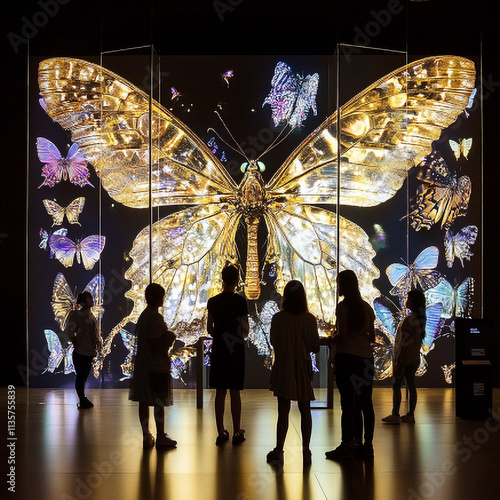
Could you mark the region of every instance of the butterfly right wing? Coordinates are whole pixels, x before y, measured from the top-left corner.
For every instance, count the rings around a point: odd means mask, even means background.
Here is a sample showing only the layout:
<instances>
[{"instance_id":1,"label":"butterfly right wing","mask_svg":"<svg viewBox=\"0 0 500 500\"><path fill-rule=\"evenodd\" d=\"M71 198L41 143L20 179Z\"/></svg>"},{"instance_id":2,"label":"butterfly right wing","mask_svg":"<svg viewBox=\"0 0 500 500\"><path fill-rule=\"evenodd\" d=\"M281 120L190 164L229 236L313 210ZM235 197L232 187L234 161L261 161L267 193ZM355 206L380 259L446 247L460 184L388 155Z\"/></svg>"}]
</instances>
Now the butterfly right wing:
<instances>
[{"instance_id":1,"label":"butterfly right wing","mask_svg":"<svg viewBox=\"0 0 500 500\"><path fill-rule=\"evenodd\" d=\"M159 104L148 97L144 92L111 71L86 61L68 58L55 58L42 61L39 67L39 87L45 103L47 114L65 129L70 131L74 142L79 145L86 159L93 165L105 188L113 199L127 206L138 208L149 207L150 186L153 193L153 206L208 203L216 203L236 193L237 185L207 147L190 129ZM150 103L152 107L152 121L150 125ZM150 131L152 147L150 152ZM150 162L153 174L150 176Z\"/></svg>"},{"instance_id":2,"label":"butterfly right wing","mask_svg":"<svg viewBox=\"0 0 500 500\"><path fill-rule=\"evenodd\" d=\"M43 202L47 212L52 218L53 222L52 226L57 225L62 225L63 220L65 213L65 209L59 205L54 201L46 199L44 199Z\"/></svg>"},{"instance_id":3,"label":"butterfly right wing","mask_svg":"<svg viewBox=\"0 0 500 500\"><path fill-rule=\"evenodd\" d=\"M42 137L38 137L36 145L37 147L38 156L41 162L45 164L42 170L42 175L45 179L39 188L45 185L53 187L62 180L64 170L63 159L57 147L50 141Z\"/></svg>"},{"instance_id":4,"label":"butterfly right wing","mask_svg":"<svg viewBox=\"0 0 500 500\"><path fill-rule=\"evenodd\" d=\"M73 143L69 150L66 160L66 168L70 182L81 187L87 185L94 187L88 180L90 173L87 167L87 160L76 143Z\"/></svg>"},{"instance_id":5,"label":"butterfly right wing","mask_svg":"<svg viewBox=\"0 0 500 500\"><path fill-rule=\"evenodd\" d=\"M339 119L335 113L303 141L268 183L269 191L277 198L300 203L337 203L337 162L340 158L340 205L373 206L390 199L401 186L409 168L423 159L431 150L431 144L440 137L442 131L454 122L467 105L475 83L475 71L473 62L464 58L449 56L437 56L416 61L387 75L342 106Z\"/></svg>"},{"instance_id":6,"label":"butterfly right wing","mask_svg":"<svg viewBox=\"0 0 500 500\"><path fill-rule=\"evenodd\" d=\"M66 207L65 212L67 219L70 224L76 224L81 225L78 220L79 216L83 210L85 202L85 197L79 197L74 200Z\"/></svg>"},{"instance_id":7,"label":"butterfly right wing","mask_svg":"<svg viewBox=\"0 0 500 500\"><path fill-rule=\"evenodd\" d=\"M65 330L67 319L70 312L74 309L76 300L63 274L59 272L56 276L53 287L51 305L54 313L55 319L59 325L61 332Z\"/></svg>"},{"instance_id":8,"label":"butterfly right wing","mask_svg":"<svg viewBox=\"0 0 500 500\"><path fill-rule=\"evenodd\" d=\"M92 269L99 259L101 253L104 248L106 239L105 236L99 235L92 235L85 238L80 242L79 246L79 250L84 267L88 270Z\"/></svg>"},{"instance_id":9,"label":"butterfly right wing","mask_svg":"<svg viewBox=\"0 0 500 500\"><path fill-rule=\"evenodd\" d=\"M70 239L64 236L54 233L49 236L49 246L55 257L58 260L66 267L72 267L74 260L75 255L77 251L77 247L75 243Z\"/></svg>"}]
</instances>

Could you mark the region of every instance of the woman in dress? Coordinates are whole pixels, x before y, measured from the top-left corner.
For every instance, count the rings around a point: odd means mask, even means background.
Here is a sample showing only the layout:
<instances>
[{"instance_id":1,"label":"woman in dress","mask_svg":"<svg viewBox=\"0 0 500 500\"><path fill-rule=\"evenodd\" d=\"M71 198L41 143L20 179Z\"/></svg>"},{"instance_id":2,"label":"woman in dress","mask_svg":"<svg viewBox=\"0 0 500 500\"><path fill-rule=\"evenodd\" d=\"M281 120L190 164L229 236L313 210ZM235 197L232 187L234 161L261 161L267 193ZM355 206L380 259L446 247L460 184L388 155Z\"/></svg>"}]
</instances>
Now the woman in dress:
<instances>
[{"instance_id":1,"label":"woman in dress","mask_svg":"<svg viewBox=\"0 0 500 500\"><path fill-rule=\"evenodd\" d=\"M278 399L278 415L276 437L276 447L267 454L267 462L280 466L284 461L283 450L288 428L289 414L292 400L297 401L301 417L301 423L303 462L306 466L311 464L311 452L309 448L312 428L310 401L315 399L312 381L312 366L310 352L319 353L319 338L316 318L308 311L307 300L304 288L301 282L294 280L286 284L283 295L282 310L273 316L271 324L270 337L274 355L274 361L271 372L270 389Z\"/></svg>"},{"instance_id":2,"label":"woman in dress","mask_svg":"<svg viewBox=\"0 0 500 500\"><path fill-rule=\"evenodd\" d=\"M138 319L135 332L136 338L136 344L133 376L130 383L130 389L129 400L139 402L139 417L143 434L143 444L146 449L154 446L155 440L149 429L149 407L154 406L154 417L156 425L156 447L175 447L177 443L166 434L164 428L164 406L172 405L172 384L170 372L170 358L168 352L175 340L175 334L168 330L162 315L157 311L163 304L165 293L164 288L158 284L152 283L146 287L145 294L147 306Z\"/></svg>"},{"instance_id":3,"label":"woman in dress","mask_svg":"<svg viewBox=\"0 0 500 500\"><path fill-rule=\"evenodd\" d=\"M366 458L373 458L373 447L372 443L375 419L372 401L372 390L374 370L372 343L375 342L374 323L375 314L371 306L363 300L360 293L356 274L351 270L344 270L339 273L337 278L338 294L345 298L337 305L336 316L336 332L331 341L332 346L336 346L335 363L336 382L340 395L342 413L341 418L341 443L336 449L326 452L326 458L335 460L340 459L351 458L355 455ZM364 444L361 443L363 424L364 426Z\"/></svg>"},{"instance_id":4,"label":"woman in dress","mask_svg":"<svg viewBox=\"0 0 500 500\"><path fill-rule=\"evenodd\" d=\"M244 340L249 331L248 314L246 299L235 292L239 279L239 272L237 268L231 265L222 269L222 280L223 292L209 299L207 305L208 312L207 321L207 331L213 338L210 369L209 386L216 389L215 404L215 411L217 431L216 446L223 444L229 439L229 433L224 426L224 414L226 393L229 388L231 401L231 411L233 426L233 433L232 444L240 444L245 440L244 431L240 426L241 414L241 401L240 392L243 388L245 368L245 349Z\"/></svg>"},{"instance_id":5,"label":"woman in dress","mask_svg":"<svg viewBox=\"0 0 500 500\"><path fill-rule=\"evenodd\" d=\"M91 409L94 405L85 395L85 385L91 369L92 362L97 353L102 347L102 341L100 336L98 323L91 310L94 304L92 295L87 290L77 295L77 304L79 308L71 312L66 323L65 331L74 346L73 357L73 361L76 373L75 389L79 398L78 409Z\"/></svg>"},{"instance_id":6,"label":"woman in dress","mask_svg":"<svg viewBox=\"0 0 500 500\"><path fill-rule=\"evenodd\" d=\"M393 406L391 414L381 420L386 424L398 424L402 422L415 423L414 413L417 402L417 393L415 381L415 375L420 364L420 351L425 334L426 316L425 307L426 303L424 293L419 290L412 290L407 293L406 308L410 310L410 314L398 325L395 340L393 354L393 374L394 378L393 391ZM409 411L403 416L399 415L401 400L401 385L404 378L409 394Z\"/></svg>"}]
</instances>

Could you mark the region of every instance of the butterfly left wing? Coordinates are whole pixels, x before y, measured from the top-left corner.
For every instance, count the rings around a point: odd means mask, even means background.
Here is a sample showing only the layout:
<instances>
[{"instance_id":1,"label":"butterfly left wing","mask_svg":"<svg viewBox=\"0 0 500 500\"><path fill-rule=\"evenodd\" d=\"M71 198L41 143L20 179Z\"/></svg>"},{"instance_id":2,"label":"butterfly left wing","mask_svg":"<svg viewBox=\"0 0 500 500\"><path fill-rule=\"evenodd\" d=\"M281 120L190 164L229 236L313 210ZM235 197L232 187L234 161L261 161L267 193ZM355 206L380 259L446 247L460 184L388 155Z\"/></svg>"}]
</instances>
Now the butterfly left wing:
<instances>
[{"instance_id":1,"label":"butterfly left wing","mask_svg":"<svg viewBox=\"0 0 500 500\"><path fill-rule=\"evenodd\" d=\"M91 309L92 314L100 321L104 312L103 302L104 290L105 283L104 278L101 274L96 274L92 280L88 283L84 290L90 292L93 298L94 305Z\"/></svg>"},{"instance_id":2,"label":"butterfly left wing","mask_svg":"<svg viewBox=\"0 0 500 500\"><path fill-rule=\"evenodd\" d=\"M54 201L46 199L44 199L43 202L47 212L52 218L53 222L52 226L57 225L62 225L63 220L65 213L65 209L58 204Z\"/></svg>"},{"instance_id":3,"label":"butterfly left wing","mask_svg":"<svg viewBox=\"0 0 500 500\"><path fill-rule=\"evenodd\" d=\"M71 289L62 273L58 273L56 276L53 287L51 305L54 313L55 319L59 325L60 329L64 332L69 313L74 309L76 300Z\"/></svg>"},{"instance_id":4,"label":"butterfly left wing","mask_svg":"<svg viewBox=\"0 0 500 500\"><path fill-rule=\"evenodd\" d=\"M340 232L342 236L339 269L357 269L360 288L363 297L370 303L378 294L371 281L379 277L379 272L372 262L375 253L369 243L367 234L357 225L329 211L312 206L291 203L285 204L275 203L264 217L269 230L266 260L269 264L275 264L277 272L276 287L281 294L288 280L295 279L301 281L306 289L310 312L325 322L323 326L325 333L334 323L335 296L337 260L336 248L337 242L337 222L340 226Z\"/></svg>"},{"instance_id":5,"label":"butterfly left wing","mask_svg":"<svg viewBox=\"0 0 500 500\"><path fill-rule=\"evenodd\" d=\"M55 58L42 61L39 66L39 87L46 105L46 113L65 129L70 131L74 142L78 144L85 158L92 164L101 180L102 185L113 199L129 207L146 208L150 203L150 188L153 193L153 206L207 203L217 203L236 193L237 187L234 181L202 141L190 129L163 107L142 91L118 75L102 67L83 60L68 58ZM153 121L150 125L150 104ZM150 166L155 176L150 178Z\"/></svg>"},{"instance_id":6,"label":"butterfly left wing","mask_svg":"<svg viewBox=\"0 0 500 500\"><path fill-rule=\"evenodd\" d=\"M431 144L440 137L442 131L454 122L467 105L474 87L475 71L473 62L464 58L449 56L436 56L414 62L389 74L352 99L340 109L340 116L333 114L316 130L306 138L276 173L268 184L268 188L273 196L290 202L307 203L337 203L337 170L340 170L340 190L338 202L343 205L374 206L392 197L402 184L409 168L423 159L431 150Z\"/></svg>"}]
</instances>

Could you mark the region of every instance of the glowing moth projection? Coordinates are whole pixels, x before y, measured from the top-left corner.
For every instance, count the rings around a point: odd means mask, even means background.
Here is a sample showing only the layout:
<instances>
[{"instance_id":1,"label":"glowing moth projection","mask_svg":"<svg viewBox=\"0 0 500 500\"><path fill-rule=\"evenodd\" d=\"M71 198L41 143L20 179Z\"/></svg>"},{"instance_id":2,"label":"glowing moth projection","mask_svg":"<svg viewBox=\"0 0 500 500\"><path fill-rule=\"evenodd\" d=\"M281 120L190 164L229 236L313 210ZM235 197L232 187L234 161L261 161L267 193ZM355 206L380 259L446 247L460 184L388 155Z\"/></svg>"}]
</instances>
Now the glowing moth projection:
<instances>
[{"instance_id":1,"label":"glowing moth projection","mask_svg":"<svg viewBox=\"0 0 500 500\"><path fill-rule=\"evenodd\" d=\"M203 141L165 108L153 101L151 123L149 117L150 97L123 78L99 66L78 59L58 58L42 61L39 68L39 84L48 115L68 131L100 178L103 186L115 201L134 208L148 208L151 187L153 206L190 205L143 229L137 236L130 253L133 263L125 275L133 284L126 296L134 301L133 312L113 328L105 343L104 356L109 352L112 338L129 322L135 322L144 307L143 292L152 271L152 279L168 290L163 314L169 327L189 345L205 331L204 318L207 299L220 291L220 270L229 262L245 268L245 295L250 301L259 299L262 262L275 270L275 287L280 294L288 280L297 279L304 283L310 306L323 332L327 332L334 322L335 284L337 271L350 268L357 272L363 297L372 302L379 293L371 282L380 275L372 260L375 254L364 229L320 205L346 205L372 207L390 199L401 188L409 169L431 152L431 145L468 105L475 83L475 70L472 61L460 57L438 56L416 61L385 76L345 104L304 140L265 184L259 162L253 160L246 165L244 179L238 186ZM235 241L236 230L243 221L247 229L247 261L240 262ZM257 234L260 223L266 224L268 234L267 247L263 259L258 255ZM152 263L149 256L150 239L153 247Z\"/></svg>"}]
</instances>

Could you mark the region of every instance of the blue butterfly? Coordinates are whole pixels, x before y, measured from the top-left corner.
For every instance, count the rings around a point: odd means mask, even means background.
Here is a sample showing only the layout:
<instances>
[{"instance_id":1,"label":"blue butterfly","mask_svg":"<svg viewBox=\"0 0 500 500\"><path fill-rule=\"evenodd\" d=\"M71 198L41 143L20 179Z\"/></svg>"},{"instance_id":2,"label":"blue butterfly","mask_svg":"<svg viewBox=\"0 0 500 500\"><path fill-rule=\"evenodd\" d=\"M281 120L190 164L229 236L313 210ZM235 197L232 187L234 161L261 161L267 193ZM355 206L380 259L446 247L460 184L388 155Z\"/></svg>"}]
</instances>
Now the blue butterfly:
<instances>
[{"instance_id":1,"label":"blue butterfly","mask_svg":"<svg viewBox=\"0 0 500 500\"><path fill-rule=\"evenodd\" d=\"M422 251L415 260L414 263L409 266L397 263L392 264L386 269L386 273L393 287L390 292L393 295L397 295L402 302L409 291L419 285L424 291L437 285L441 277L440 273L434 270L438 263L439 253L439 249L434 246L430 246Z\"/></svg>"},{"instance_id":2,"label":"blue butterfly","mask_svg":"<svg viewBox=\"0 0 500 500\"><path fill-rule=\"evenodd\" d=\"M64 374L76 373L73 362L72 355L74 347L69 340L65 338L65 334L61 333L59 337L54 331L45 328L44 332L47 342L48 348L50 352L47 367L43 373L47 371L54 373L64 358Z\"/></svg>"},{"instance_id":3,"label":"blue butterfly","mask_svg":"<svg viewBox=\"0 0 500 500\"><path fill-rule=\"evenodd\" d=\"M264 101L262 105L268 104L271 106L274 125L277 126L281 123L285 123L293 128L300 126L306 118L311 108L314 115L317 116L316 101L316 96L319 79L319 75L317 73L303 77L294 74L289 66L283 62L278 62L271 83L272 88L271 91Z\"/></svg>"},{"instance_id":4,"label":"blue butterfly","mask_svg":"<svg viewBox=\"0 0 500 500\"><path fill-rule=\"evenodd\" d=\"M459 317L469 318L473 307L474 281L473 277L467 277L462 283L455 287L443 278L436 287L429 289L424 292L428 303L433 304L438 303L442 303L443 307L442 317L446 318Z\"/></svg>"}]
</instances>

